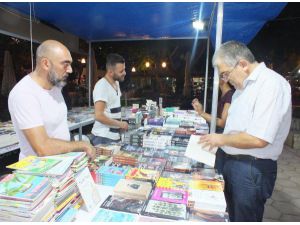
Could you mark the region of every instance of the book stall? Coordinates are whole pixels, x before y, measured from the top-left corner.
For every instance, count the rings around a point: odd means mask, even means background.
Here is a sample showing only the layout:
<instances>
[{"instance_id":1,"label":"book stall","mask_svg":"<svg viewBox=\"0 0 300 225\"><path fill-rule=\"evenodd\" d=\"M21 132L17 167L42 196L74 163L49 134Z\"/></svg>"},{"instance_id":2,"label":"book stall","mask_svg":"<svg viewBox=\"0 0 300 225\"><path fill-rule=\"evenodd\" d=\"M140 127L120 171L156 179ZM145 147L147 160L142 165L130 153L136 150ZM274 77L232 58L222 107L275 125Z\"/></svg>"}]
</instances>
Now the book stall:
<instances>
[{"instance_id":1,"label":"book stall","mask_svg":"<svg viewBox=\"0 0 300 225\"><path fill-rule=\"evenodd\" d=\"M159 110L148 101L146 107L142 108L137 107L122 109L124 119L129 122L130 130L122 135L122 142L111 145L96 145L96 157L94 161L89 161L84 151L44 157L29 156L18 162L7 166L14 171L2 177L0 181L0 221L26 221L79 222L83 221L104 222L129 222L133 221L146 222L174 221L223 222L228 221L225 198L223 193L224 183L222 176L215 173L213 166L215 158L215 154L202 148L198 141L201 135L208 133L208 124L193 111L180 110L176 108L167 108Z\"/></svg>"}]
</instances>

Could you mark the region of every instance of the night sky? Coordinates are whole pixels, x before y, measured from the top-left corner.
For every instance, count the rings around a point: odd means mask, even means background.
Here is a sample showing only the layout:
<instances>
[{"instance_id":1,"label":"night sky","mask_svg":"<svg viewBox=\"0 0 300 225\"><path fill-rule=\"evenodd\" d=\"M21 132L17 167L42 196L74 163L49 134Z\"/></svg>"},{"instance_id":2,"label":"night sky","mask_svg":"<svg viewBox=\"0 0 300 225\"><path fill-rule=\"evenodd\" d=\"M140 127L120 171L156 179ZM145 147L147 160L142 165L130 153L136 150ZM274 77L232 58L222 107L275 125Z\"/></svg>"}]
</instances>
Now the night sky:
<instances>
[{"instance_id":1,"label":"night sky","mask_svg":"<svg viewBox=\"0 0 300 225\"><path fill-rule=\"evenodd\" d=\"M267 63L270 67L273 65L273 69L278 72L285 76L290 75L289 73L296 69L299 64L300 66L300 2L296 2L294 3L288 3L287 5L276 19L272 21L267 22L264 26L248 46L252 50L258 61L263 61Z\"/></svg>"}]
</instances>

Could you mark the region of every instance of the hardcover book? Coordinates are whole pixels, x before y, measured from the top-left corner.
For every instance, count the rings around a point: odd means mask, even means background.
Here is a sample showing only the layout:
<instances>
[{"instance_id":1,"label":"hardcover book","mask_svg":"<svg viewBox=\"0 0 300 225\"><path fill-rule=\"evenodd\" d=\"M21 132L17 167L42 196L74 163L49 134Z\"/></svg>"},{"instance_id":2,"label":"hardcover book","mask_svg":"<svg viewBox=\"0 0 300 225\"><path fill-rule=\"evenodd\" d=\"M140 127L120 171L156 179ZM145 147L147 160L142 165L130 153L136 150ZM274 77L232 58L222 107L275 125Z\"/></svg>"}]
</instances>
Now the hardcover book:
<instances>
[{"instance_id":1,"label":"hardcover book","mask_svg":"<svg viewBox=\"0 0 300 225\"><path fill-rule=\"evenodd\" d=\"M114 193L116 196L120 196L126 198L131 198L141 200L147 200L148 197L152 189L152 184L149 182L142 181L130 179L131 180L125 179L120 179L114 189Z\"/></svg>"}]
</instances>

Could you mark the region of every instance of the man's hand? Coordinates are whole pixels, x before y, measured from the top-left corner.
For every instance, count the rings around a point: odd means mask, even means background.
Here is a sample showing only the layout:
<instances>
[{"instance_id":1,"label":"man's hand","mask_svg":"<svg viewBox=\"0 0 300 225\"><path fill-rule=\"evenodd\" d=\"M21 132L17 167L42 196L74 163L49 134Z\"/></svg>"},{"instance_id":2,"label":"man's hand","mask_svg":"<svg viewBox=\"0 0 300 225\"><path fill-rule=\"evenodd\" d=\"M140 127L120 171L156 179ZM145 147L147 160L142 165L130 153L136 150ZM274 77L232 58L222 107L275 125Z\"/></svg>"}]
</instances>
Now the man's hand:
<instances>
[{"instance_id":1,"label":"man's hand","mask_svg":"<svg viewBox=\"0 0 300 225\"><path fill-rule=\"evenodd\" d=\"M198 143L202 144L203 147L209 147L209 151L211 151L214 147L218 147L223 146L225 145L224 140L224 135L220 134L209 134L201 137Z\"/></svg>"},{"instance_id":2,"label":"man's hand","mask_svg":"<svg viewBox=\"0 0 300 225\"><path fill-rule=\"evenodd\" d=\"M120 123L120 128L125 131L129 130L128 129L128 123L123 121L121 122Z\"/></svg>"},{"instance_id":3,"label":"man's hand","mask_svg":"<svg viewBox=\"0 0 300 225\"><path fill-rule=\"evenodd\" d=\"M96 156L96 149L90 144L86 142L83 142L83 146L84 150L88 156L91 160L94 160Z\"/></svg>"},{"instance_id":4,"label":"man's hand","mask_svg":"<svg viewBox=\"0 0 300 225\"><path fill-rule=\"evenodd\" d=\"M203 106L202 105L196 97L194 100L193 98L192 105L193 107L196 112L200 115L203 113Z\"/></svg>"}]
</instances>

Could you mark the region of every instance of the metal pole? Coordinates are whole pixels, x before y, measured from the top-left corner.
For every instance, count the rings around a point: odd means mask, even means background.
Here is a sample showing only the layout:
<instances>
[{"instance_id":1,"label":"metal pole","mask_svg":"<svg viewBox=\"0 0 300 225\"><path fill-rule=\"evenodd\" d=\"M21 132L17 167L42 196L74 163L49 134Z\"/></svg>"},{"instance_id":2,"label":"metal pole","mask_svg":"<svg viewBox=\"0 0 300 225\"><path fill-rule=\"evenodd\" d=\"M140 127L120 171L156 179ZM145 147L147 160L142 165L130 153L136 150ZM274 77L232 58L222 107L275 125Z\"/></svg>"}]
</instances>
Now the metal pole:
<instances>
[{"instance_id":1,"label":"metal pole","mask_svg":"<svg viewBox=\"0 0 300 225\"><path fill-rule=\"evenodd\" d=\"M89 68L88 69L89 73L88 90L88 101L89 99L88 103L89 102L88 106L91 107L91 76L92 72L91 74L92 70L91 72L92 67L91 65L92 61L91 48L91 42L89 42L89 54L88 58L89 56L88 64Z\"/></svg>"},{"instance_id":2,"label":"metal pole","mask_svg":"<svg viewBox=\"0 0 300 225\"><path fill-rule=\"evenodd\" d=\"M219 77L217 68L214 68L214 74L213 91L212 108L212 112L211 116L212 116L211 122L210 133L215 133L216 128L217 110L218 99L219 81ZM223 2L219 2L218 4L216 32L216 38L215 51L217 51L221 45L222 37L223 16Z\"/></svg>"},{"instance_id":3,"label":"metal pole","mask_svg":"<svg viewBox=\"0 0 300 225\"><path fill-rule=\"evenodd\" d=\"M207 102L206 104L207 98L207 92L208 78L208 74L209 58L209 49L210 43L210 39L208 36L207 41L207 47L206 60L206 64L205 79L205 83L204 98L204 112L206 112L206 106Z\"/></svg>"}]
</instances>

